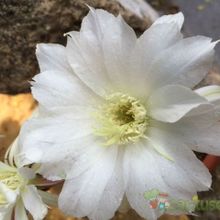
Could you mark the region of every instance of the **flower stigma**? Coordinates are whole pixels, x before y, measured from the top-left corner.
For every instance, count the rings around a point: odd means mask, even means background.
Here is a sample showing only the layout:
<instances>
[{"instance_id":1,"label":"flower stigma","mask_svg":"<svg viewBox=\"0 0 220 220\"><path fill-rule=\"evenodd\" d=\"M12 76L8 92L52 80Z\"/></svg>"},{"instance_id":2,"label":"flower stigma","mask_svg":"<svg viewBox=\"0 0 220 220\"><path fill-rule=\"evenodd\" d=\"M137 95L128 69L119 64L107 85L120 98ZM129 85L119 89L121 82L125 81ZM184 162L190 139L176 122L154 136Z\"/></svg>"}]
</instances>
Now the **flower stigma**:
<instances>
[{"instance_id":1,"label":"flower stigma","mask_svg":"<svg viewBox=\"0 0 220 220\"><path fill-rule=\"evenodd\" d=\"M126 144L130 142L134 142L138 141L142 137L144 137L145 132L149 124L149 118L147 114L147 111L144 105L137 99L133 97L126 94L118 93L114 93L106 98L106 103L100 107L99 111L95 113L95 117L99 123L99 127L94 129L94 134L98 136L105 137L106 141L105 145L107 146L115 144L122 144L120 145Z\"/></svg>"}]
</instances>

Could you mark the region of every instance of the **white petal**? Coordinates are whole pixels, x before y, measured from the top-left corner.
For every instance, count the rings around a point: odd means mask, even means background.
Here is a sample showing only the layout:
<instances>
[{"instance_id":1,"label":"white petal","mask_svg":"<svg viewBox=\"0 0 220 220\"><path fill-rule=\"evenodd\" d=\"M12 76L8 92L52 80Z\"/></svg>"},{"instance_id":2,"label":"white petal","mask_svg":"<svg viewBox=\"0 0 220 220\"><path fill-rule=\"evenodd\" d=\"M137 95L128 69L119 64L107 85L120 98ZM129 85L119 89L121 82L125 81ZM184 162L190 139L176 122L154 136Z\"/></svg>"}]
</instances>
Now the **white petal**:
<instances>
[{"instance_id":1,"label":"white petal","mask_svg":"<svg viewBox=\"0 0 220 220\"><path fill-rule=\"evenodd\" d=\"M9 147L5 155L5 158L8 158L6 159L8 164L15 164L14 170L15 168L15 170L17 169L15 167L20 167L19 166L17 159L15 155L19 154L18 153L18 138L17 136Z\"/></svg>"},{"instance_id":2,"label":"white petal","mask_svg":"<svg viewBox=\"0 0 220 220\"><path fill-rule=\"evenodd\" d=\"M14 206L16 202L17 197L18 193L8 188L6 185L1 182L0 183L0 193L3 197L5 200L6 204L2 205L0 205L0 219L3 220L11 220Z\"/></svg>"},{"instance_id":3,"label":"white petal","mask_svg":"<svg viewBox=\"0 0 220 220\"><path fill-rule=\"evenodd\" d=\"M185 142L194 150L200 152L208 153L209 154L220 155L220 148L219 144L220 140L219 133L220 135L220 122L217 122L207 129L199 132L192 132L188 137L189 141L185 140Z\"/></svg>"},{"instance_id":4,"label":"white petal","mask_svg":"<svg viewBox=\"0 0 220 220\"><path fill-rule=\"evenodd\" d=\"M25 210L24 205L21 199L19 199L16 204L15 209L15 218L13 219L18 220L28 220L27 214Z\"/></svg>"},{"instance_id":5,"label":"white petal","mask_svg":"<svg viewBox=\"0 0 220 220\"><path fill-rule=\"evenodd\" d=\"M211 186L211 176L206 168L196 157L190 149L189 149L180 142L176 141L176 138L169 135L155 128L151 130L149 135L155 144L161 145L174 160L172 161L167 159L159 154L154 149L150 142L144 141L126 148L124 167L124 174L126 181L128 181L126 193L129 202L132 208L136 210L142 217L152 220L155 219L163 213L158 210L151 209L148 202L144 197L144 193L153 189L157 189L161 192L168 193L171 198L178 199L191 200L192 196L196 194L197 191L206 190Z\"/></svg>"},{"instance_id":6,"label":"white petal","mask_svg":"<svg viewBox=\"0 0 220 220\"><path fill-rule=\"evenodd\" d=\"M40 43L42 44L38 44L36 50L36 54L40 68L41 72L47 71L49 70L53 70L69 72L70 72L71 74L72 70L67 60L65 47L59 44L48 44Z\"/></svg>"},{"instance_id":7,"label":"white petal","mask_svg":"<svg viewBox=\"0 0 220 220\"><path fill-rule=\"evenodd\" d=\"M108 182L102 195L98 205L93 212L89 215L89 219L93 219L100 220L109 219L113 217L116 211L119 207L122 201L123 196L125 192L125 187L123 183L122 162L124 150L122 149L121 148L114 168L114 172L113 172L111 177Z\"/></svg>"},{"instance_id":8,"label":"white petal","mask_svg":"<svg viewBox=\"0 0 220 220\"><path fill-rule=\"evenodd\" d=\"M219 145L220 139L219 138L220 126L219 117L216 117L215 110L196 116L188 117L182 119L173 126L172 132L178 134L180 140L184 142L186 144L192 149L196 151L201 152L217 155L220 155L220 149Z\"/></svg>"},{"instance_id":9,"label":"white petal","mask_svg":"<svg viewBox=\"0 0 220 220\"><path fill-rule=\"evenodd\" d=\"M28 122L24 124L20 133L19 141L20 153L19 158L19 162L23 165L31 163L45 163L61 162L64 162L60 164L58 163L59 167L63 169L65 159L68 155L71 156L75 149L75 139L80 139L87 136L91 134L92 130L92 125L90 120L83 119L77 120L72 119L68 115L62 116L64 115L53 117L34 118ZM53 166L54 171L58 166Z\"/></svg>"},{"instance_id":10,"label":"white petal","mask_svg":"<svg viewBox=\"0 0 220 220\"><path fill-rule=\"evenodd\" d=\"M0 208L0 219L3 220L11 220L12 218L14 208L11 204L10 206L4 207L4 206Z\"/></svg>"},{"instance_id":11,"label":"white petal","mask_svg":"<svg viewBox=\"0 0 220 220\"><path fill-rule=\"evenodd\" d=\"M58 195L52 193L47 191L39 190L38 188L38 193L41 197L43 202L49 206L56 207L58 206Z\"/></svg>"},{"instance_id":12,"label":"white petal","mask_svg":"<svg viewBox=\"0 0 220 220\"><path fill-rule=\"evenodd\" d=\"M151 79L147 76L150 75L149 68L154 60L159 57L162 52L177 42L182 39L182 35L176 23L167 23L163 24L153 25L148 29L144 33L138 40L135 49L128 54L131 54L129 62L130 64L127 65L128 70L126 70L127 75L127 79L126 81L128 84L132 94L137 94L137 97L142 97L143 95L147 96L150 91L151 87Z\"/></svg>"},{"instance_id":13,"label":"white petal","mask_svg":"<svg viewBox=\"0 0 220 220\"><path fill-rule=\"evenodd\" d=\"M179 29L181 29L184 21L184 16L182 12L178 12L180 13L177 13L173 15L166 15L162 16L156 20L153 24L154 25L163 24L174 23L178 25Z\"/></svg>"},{"instance_id":14,"label":"white petal","mask_svg":"<svg viewBox=\"0 0 220 220\"><path fill-rule=\"evenodd\" d=\"M20 167L22 168L18 168L18 171L20 175L24 178L29 180L34 179L36 174L35 173L33 169L26 167Z\"/></svg>"},{"instance_id":15,"label":"white petal","mask_svg":"<svg viewBox=\"0 0 220 220\"><path fill-rule=\"evenodd\" d=\"M0 161L0 170L3 171L12 171L12 172L16 171L16 168L10 166Z\"/></svg>"},{"instance_id":16,"label":"white petal","mask_svg":"<svg viewBox=\"0 0 220 220\"><path fill-rule=\"evenodd\" d=\"M65 214L70 214L74 216L79 217L87 216L94 212L95 209L99 208L99 202L114 171L116 161L117 157L117 147L112 147L110 148L106 148L105 152L102 157L98 157L96 163L92 166L86 171L80 175L74 177L73 179L65 181L63 189L60 195L59 202L59 206ZM106 212L107 215L112 214L112 209L109 213L109 208L113 204L104 203L108 206L103 208L102 212ZM110 189L113 191L114 189ZM83 162L86 163L86 161Z\"/></svg>"},{"instance_id":17,"label":"white petal","mask_svg":"<svg viewBox=\"0 0 220 220\"><path fill-rule=\"evenodd\" d=\"M68 178L72 178L72 175L76 175L74 168L76 167L79 174L88 169L96 160L99 155L105 151L105 147L103 145L103 140L95 137L92 133L91 125L89 121L81 120L68 120L66 121L64 117L56 118L46 118L33 120L22 127L22 130L20 134L20 154L18 158L21 165L24 165L32 163L40 163L41 165L38 171L40 173L46 178L52 180L57 180L65 178L68 174ZM60 132L56 132L58 128ZM91 154L95 156L91 158Z\"/></svg>"},{"instance_id":18,"label":"white petal","mask_svg":"<svg viewBox=\"0 0 220 220\"><path fill-rule=\"evenodd\" d=\"M220 106L220 86L216 85L211 85L209 86L204 87L194 90L194 91L205 98L210 102L214 104L218 109Z\"/></svg>"},{"instance_id":19,"label":"white petal","mask_svg":"<svg viewBox=\"0 0 220 220\"><path fill-rule=\"evenodd\" d=\"M105 95L105 91L109 89L109 80L107 72L105 68L102 50L103 29L109 28L113 18L114 16L102 10L95 10L91 9L89 13L83 20L81 29L80 33L76 32L71 32L67 34L71 36L67 40L67 50L68 60L71 66L78 76L90 87L98 94Z\"/></svg>"},{"instance_id":20,"label":"white petal","mask_svg":"<svg viewBox=\"0 0 220 220\"><path fill-rule=\"evenodd\" d=\"M138 58L142 60L142 65L144 65L144 59L146 63L147 62L144 67L145 67L145 71L149 69L149 66L152 62L154 60L166 49L175 44L179 41L182 40L182 35L179 30L177 24L173 23L168 24L164 23L166 24L161 24L153 25L148 29L144 32L138 40L137 48L139 53L139 55L143 55Z\"/></svg>"},{"instance_id":21,"label":"white petal","mask_svg":"<svg viewBox=\"0 0 220 220\"><path fill-rule=\"evenodd\" d=\"M193 37L184 39L180 41L174 45L163 52L153 63L149 69L149 79L152 83L152 88L168 84L180 84L191 88L198 84L204 77L208 72L213 62L214 54L214 48L217 42L211 43L211 40L212 39L200 36L196 36L198 37Z\"/></svg>"},{"instance_id":22,"label":"white petal","mask_svg":"<svg viewBox=\"0 0 220 220\"><path fill-rule=\"evenodd\" d=\"M1 182L0 183L0 194L2 194L6 200L8 204L12 204L15 203L17 197L17 193L14 191L10 189L4 184Z\"/></svg>"},{"instance_id":23,"label":"white petal","mask_svg":"<svg viewBox=\"0 0 220 220\"><path fill-rule=\"evenodd\" d=\"M170 122L172 123L177 121L193 109L196 108L201 105L208 105L208 104L207 100L201 97L191 90L187 88L181 86L173 85L168 85L157 90L152 94L148 101L148 103L150 110L150 114L154 119L166 122Z\"/></svg>"},{"instance_id":24,"label":"white petal","mask_svg":"<svg viewBox=\"0 0 220 220\"><path fill-rule=\"evenodd\" d=\"M25 208L30 212L33 217L34 220L43 220L47 213L47 208L45 204L43 203L41 198L38 193L36 188L35 187L30 185L31 186L27 186L22 193L22 198Z\"/></svg>"},{"instance_id":25,"label":"white petal","mask_svg":"<svg viewBox=\"0 0 220 220\"><path fill-rule=\"evenodd\" d=\"M156 220L160 215L160 213L156 213L156 211L152 209L148 206L147 202L144 198L144 194L146 190L151 190L151 187L156 188L161 187L157 185L159 182L160 177L155 176L154 168L155 166L151 164L151 168L147 163L151 161L148 154L135 146L127 146L125 150L126 150L124 162L123 166L124 168L124 178L127 183L126 196L131 207L141 216L149 220ZM142 159L145 154L146 156L145 160ZM154 184L151 183L154 182Z\"/></svg>"},{"instance_id":26,"label":"white petal","mask_svg":"<svg viewBox=\"0 0 220 220\"><path fill-rule=\"evenodd\" d=\"M105 153L105 149L101 141L94 138L94 135L88 135L88 136L81 138L76 139L69 143L63 143L61 148L59 144L55 145L56 148L47 150L41 160L41 166L39 172L46 178L52 180L67 179L71 179L76 176L80 175L87 170L96 163L97 159Z\"/></svg>"},{"instance_id":27,"label":"white petal","mask_svg":"<svg viewBox=\"0 0 220 220\"><path fill-rule=\"evenodd\" d=\"M40 104L49 109L57 107L63 106L73 107L77 105L80 106L92 105L97 104L98 100L99 100L97 96L74 75L64 71L52 70L54 71L49 71L43 72L37 75L33 78L34 82L32 82L32 93L34 97Z\"/></svg>"},{"instance_id":28,"label":"white petal","mask_svg":"<svg viewBox=\"0 0 220 220\"><path fill-rule=\"evenodd\" d=\"M67 47L69 63L82 81L88 85L92 90L101 95L104 96L110 92L114 91L115 87L113 86L122 86L126 85L126 80L127 70L130 67L127 67L129 54L134 46L135 46L136 38L134 31L128 26L120 16L117 18L111 14L103 10L97 10L91 9L88 15L83 19L82 26L80 33L74 32L67 33L72 37L68 37Z\"/></svg>"},{"instance_id":29,"label":"white petal","mask_svg":"<svg viewBox=\"0 0 220 220\"><path fill-rule=\"evenodd\" d=\"M164 161L168 162L167 164L174 166L177 170L173 177L186 191L196 189L196 191L201 191L209 189L211 184L211 176L208 170L202 162L198 160L194 153L184 143L179 140L178 136L174 133L170 133L168 129L164 128L157 127L152 127L148 134L150 138L155 144L160 145L173 160L173 161L168 160L160 156ZM187 179L193 183L193 185L189 185L184 187L184 181L179 181L179 178L176 178L175 175L178 175L178 169L180 174L180 175L184 176L187 185ZM171 180L171 173L167 172L167 181ZM174 180L172 180L171 185L174 184ZM160 165L164 168L165 166Z\"/></svg>"},{"instance_id":30,"label":"white petal","mask_svg":"<svg viewBox=\"0 0 220 220\"><path fill-rule=\"evenodd\" d=\"M131 70L131 66L134 64L130 62L131 53L134 49L137 39L135 34L132 28L127 25L121 16L116 17L118 18L114 18L114 23L111 28L106 29L103 35L103 43L102 41L103 48L103 52L105 65L110 79L113 85L118 91L122 90L123 91L129 91L130 87L133 86L133 82L129 81L129 73Z\"/></svg>"}]
</instances>

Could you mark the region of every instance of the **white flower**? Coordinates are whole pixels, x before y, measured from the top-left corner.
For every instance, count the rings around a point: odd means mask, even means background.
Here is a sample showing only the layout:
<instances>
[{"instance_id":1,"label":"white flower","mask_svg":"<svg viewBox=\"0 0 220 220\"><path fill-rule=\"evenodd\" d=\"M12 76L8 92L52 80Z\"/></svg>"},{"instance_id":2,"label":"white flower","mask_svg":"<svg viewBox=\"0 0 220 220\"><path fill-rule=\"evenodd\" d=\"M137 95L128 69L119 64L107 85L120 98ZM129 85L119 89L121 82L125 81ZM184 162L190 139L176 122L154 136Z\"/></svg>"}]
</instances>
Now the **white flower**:
<instances>
[{"instance_id":1,"label":"white flower","mask_svg":"<svg viewBox=\"0 0 220 220\"><path fill-rule=\"evenodd\" d=\"M217 121L215 105L199 91L192 90L204 77L212 64L215 44L209 38L200 36L183 39L180 31L184 19L182 13L161 17L138 39L133 31L120 16L116 17L102 10L91 9L89 13L83 21L81 31L68 33L67 47L55 44L38 44L37 49L37 56L42 73L34 77L32 92L40 104L39 117L31 120L23 127L20 138L21 148L20 156L22 164L35 163L41 163L39 172L51 180L66 179L64 186L59 199L59 206L66 213L78 217L87 216L91 219L99 220L110 219L119 207L124 196L132 207L139 215L149 220L154 219L163 214L157 210L151 209L144 197L144 192L154 188L167 193L173 198L190 199L199 191L208 190L211 183L211 176L205 166L197 159L192 150L220 154L220 149L218 145L220 125Z\"/></svg>"},{"instance_id":2,"label":"white flower","mask_svg":"<svg viewBox=\"0 0 220 220\"><path fill-rule=\"evenodd\" d=\"M44 218L47 212L47 207L43 203L40 196L37 191L36 187L30 184L30 180L34 178L34 174L32 170L28 168L18 168L12 167L1 162L0 163L0 220L11 220L13 215L15 220L27 220L28 218L25 209L28 210L33 217L34 220L40 220Z\"/></svg>"}]
</instances>

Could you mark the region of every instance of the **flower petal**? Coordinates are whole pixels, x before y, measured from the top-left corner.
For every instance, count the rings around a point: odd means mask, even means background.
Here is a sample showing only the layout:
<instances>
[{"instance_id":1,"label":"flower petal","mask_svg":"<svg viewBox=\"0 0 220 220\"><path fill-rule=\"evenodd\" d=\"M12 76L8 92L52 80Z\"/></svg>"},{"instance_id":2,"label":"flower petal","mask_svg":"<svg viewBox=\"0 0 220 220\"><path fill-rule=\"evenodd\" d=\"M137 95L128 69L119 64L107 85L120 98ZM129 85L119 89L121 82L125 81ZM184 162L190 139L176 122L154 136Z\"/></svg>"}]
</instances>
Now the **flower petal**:
<instances>
[{"instance_id":1,"label":"flower petal","mask_svg":"<svg viewBox=\"0 0 220 220\"><path fill-rule=\"evenodd\" d=\"M3 171L12 171L12 172L16 171L16 168L10 166L0 161L0 170Z\"/></svg>"},{"instance_id":2,"label":"flower petal","mask_svg":"<svg viewBox=\"0 0 220 220\"><path fill-rule=\"evenodd\" d=\"M127 184L126 192L126 196L131 207L142 217L151 220L156 220L161 214L156 211L158 210L151 209L144 198L145 191L150 190L156 188L161 189L161 187L158 183L160 178L158 174L155 175L154 169L150 169L148 162L152 161L146 151L142 151L139 147L133 146L127 146L125 150L125 156L123 165L124 173L124 180ZM150 164L152 168L154 168L154 165ZM145 159L142 158L146 155Z\"/></svg>"},{"instance_id":3,"label":"flower petal","mask_svg":"<svg viewBox=\"0 0 220 220\"><path fill-rule=\"evenodd\" d=\"M16 202L15 211L15 215L14 219L17 220L28 220L27 214L25 209L24 206L24 205L21 199L20 199ZM41 219L36 219L39 220Z\"/></svg>"},{"instance_id":4,"label":"flower petal","mask_svg":"<svg viewBox=\"0 0 220 220\"><path fill-rule=\"evenodd\" d=\"M220 140L219 133L220 135L220 122L217 122L207 129L199 132L192 131L192 129L190 129L192 132L190 135L189 132L187 132L188 134L187 138L188 140L185 139L185 141L192 149L196 151L210 154L215 155L220 155L220 148L219 144ZM186 135L185 132L184 135Z\"/></svg>"},{"instance_id":5,"label":"flower petal","mask_svg":"<svg viewBox=\"0 0 220 220\"><path fill-rule=\"evenodd\" d=\"M194 90L196 93L205 98L210 102L214 104L217 107L215 108L219 108L220 106L220 86L216 85L212 85L204 87Z\"/></svg>"},{"instance_id":6,"label":"flower petal","mask_svg":"<svg viewBox=\"0 0 220 220\"><path fill-rule=\"evenodd\" d=\"M1 182L0 183L0 194L3 195L3 196L8 204L12 204L16 202L17 194L18 193L10 189L4 184Z\"/></svg>"},{"instance_id":7,"label":"flower petal","mask_svg":"<svg viewBox=\"0 0 220 220\"><path fill-rule=\"evenodd\" d=\"M114 168L114 172L113 172L111 177L108 182L102 195L97 208L89 215L89 219L101 219L99 220L109 219L113 217L115 212L119 207L122 201L124 193L125 193L125 187L123 183L122 163L123 155L123 149L120 149L116 163Z\"/></svg>"},{"instance_id":8,"label":"flower petal","mask_svg":"<svg viewBox=\"0 0 220 220\"><path fill-rule=\"evenodd\" d=\"M170 181L170 185L174 186L175 182L175 178L177 182L182 186L182 189L189 190L193 190L199 191L208 190L211 185L211 176L208 170L203 163L199 160L197 158L191 149L187 148L189 147L179 140L175 133L171 133L168 129L161 127L156 126L151 128L148 135L152 141L156 144L161 146L164 150L174 160L172 161L168 160L160 156L163 160L177 169L177 171L174 175L172 180L170 171L166 171L167 175L167 181ZM184 181L179 181L179 178L175 177L175 174L177 177L179 171L180 175L184 176L185 180L188 185L184 186ZM187 182L187 179L194 184L190 186ZM160 166L165 169L166 166ZM168 164L166 168L169 168Z\"/></svg>"},{"instance_id":9,"label":"flower petal","mask_svg":"<svg viewBox=\"0 0 220 220\"><path fill-rule=\"evenodd\" d=\"M32 93L35 99L42 105L46 108L49 109L61 106L73 107L77 105L77 106L94 105L95 102L96 106L98 101L99 101L99 97L88 88L87 86L83 85L81 81L74 75L64 71L52 70L54 71L49 71L43 72L37 75L33 78L34 82L32 82Z\"/></svg>"},{"instance_id":10,"label":"flower petal","mask_svg":"<svg viewBox=\"0 0 220 220\"><path fill-rule=\"evenodd\" d=\"M184 20L184 16L182 12L178 12L180 13L177 13L173 15L166 15L162 16L156 20L153 24L153 25L164 24L162 25L167 24L174 23L178 25L179 29L181 29L183 25Z\"/></svg>"},{"instance_id":11,"label":"flower petal","mask_svg":"<svg viewBox=\"0 0 220 220\"><path fill-rule=\"evenodd\" d=\"M155 189L168 194L171 198L178 199L191 200L193 195L195 195L197 191L208 190L211 184L211 176L205 166L196 157L190 149L180 142L173 136L164 131L157 128L151 128L149 135L154 143L159 145L175 160L171 161L157 153L152 145L152 142L144 141L137 143L126 148L126 151L124 163L124 177L128 183L126 193L129 202L132 208L136 210L142 217L149 219L156 219L164 212L157 209L155 210L150 207L148 202L144 197L144 193L149 191ZM191 212L193 210L184 210L187 212Z\"/></svg>"},{"instance_id":12,"label":"flower petal","mask_svg":"<svg viewBox=\"0 0 220 220\"><path fill-rule=\"evenodd\" d=\"M81 175L82 173L86 171L92 166L96 163L97 159L102 156L105 151L105 147L101 145L101 141L96 139L93 135L89 135L82 138L75 139L71 142L63 143L62 145L56 144L53 149L49 149L44 153L44 157L41 157L41 166L38 171L40 173L46 178L53 181L54 180L67 179L71 179L75 176ZM54 154L51 156L51 152ZM48 161L48 157L50 158Z\"/></svg>"},{"instance_id":13,"label":"flower petal","mask_svg":"<svg viewBox=\"0 0 220 220\"><path fill-rule=\"evenodd\" d=\"M16 203L17 195L18 194L14 191L10 189L4 184L1 181L0 183L0 191L1 199L5 200L5 204L1 204L0 209L0 219L3 220L8 220L12 218L12 215L15 203Z\"/></svg>"},{"instance_id":14,"label":"flower petal","mask_svg":"<svg viewBox=\"0 0 220 220\"><path fill-rule=\"evenodd\" d=\"M131 53L134 49L137 39L133 29L127 25L121 16L118 16L116 19L114 16L114 23L111 28L107 28L103 34L103 43L102 41L104 60L105 64L108 75L113 85L113 88L119 91L129 91L130 87L134 87L133 82L129 81L129 73L131 70L131 65L133 65L130 61Z\"/></svg>"},{"instance_id":15,"label":"flower petal","mask_svg":"<svg viewBox=\"0 0 220 220\"><path fill-rule=\"evenodd\" d=\"M172 129L172 132L177 134L180 140L186 144L192 149L196 151L201 152L217 155L220 155L220 149L219 145L220 139L219 134L220 130L220 126L219 117L216 115L215 110L209 112L201 114L197 116L187 117L183 118L174 125Z\"/></svg>"},{"instance_id":16,"label":"flower petal","mask_svg":"<svg viewBox=\"0 0 220 220\"><path fill-rule=\"evenodd\" d=\"M46 204L51 207L51 206L54 207L58 207L58 195L52 193L47 191L39 190L38 188L38 193L42 199L42 201Z\"/></svg>"},{"instance_id":17,"label":"flower petal","mask_svg":"<svg viewBox=\"0 0 220 220\"><path fill-rule=\"evenodd\" d=\"M103 10L95 10L91 8L89 14L83 19L82 26L80 33L74 32L67 33L69 34L67 45L68 59L71 66L79 77L85 83L94 91L100 95L104 96L114 89L115 84L124 86L126 78L126 74L128 59L131 49L135 46L136 36L134 32L124 21L120 16L116 17L109 13Z\"/></svg>"},{"instance_id":18,"label":"flower petal","mask_svg":"<svg viewBox=\"0 0 220 220\"><path fill-rule=\"evenodd\" d=\"M99 155L102 154L105 148L102 144L103 140L94 136L92 133L92 124L87 120L71 120L66 114L65 118L61 116L57 117L46 117L33 119L22 127L19 140L20 153L18 156L19 164L24 165L35 163L40 163L41 165L38 171L40 173L46 178L53 181L65 178L72 178L72 175L76 175L75 167L78 167L77 171L81 173L88 169L96 160ZM61 129L57 137L57 129ZM91 154L95 156L91 158Z\"/></svg>"},{"instance_id":19,"label":"flower petal","mask_svg":"<svg viewBox=\"0 0 220 220\"><path fill-rule=\"evenodd\" d=\"M174 22L159 22L160 18L149 28L145 31L143 35L141 35L137 42L136 46L133 52L128 53L131 54L128 66L130 70L126 71L127 77L126 83L129 83L129 87L131 91L131 94L135 94L138 97L143 97L143 93L145 97L148 95L151 89L151 78L148 77L149 73L150 75L149 68L154 60L155 61L161 54L166 49L180 41L183 37L181 33L177 22L175 22L179 16L173 14L172 21Z\"/></svg>"},{"instance_id":20,"label":"flower petal","mask_svg":"<svg viewBox=\"0 0 220 220\"><path fill-rule=\"evenodd\" d=\"M63 189L60 195L59 202L59 206L64 213L72 215L78 217L88 216L92 214L99 206L99 202L101 201L103 193L105 193L105 189L108 189L108 183L111 178L114 171L115 165L117 158L117 147L112 146L111 148L106 148L104 153L103 153L102 157L98 157L96 163L92 166L86 171L80 175L76 175L73 179L65 181ZM103 213L98 213L101 214L106 213L106 215L112 215L115 210L114 204L108 203L105 200L105 204L107 204L107 207L103 207ZM111 193L112 192L117 189L111 189ZM113 198L112 202L116 201Z\"/></svg>"},{"instance_id":21,"label":"flower petal","mask_svg":"<svg viewBox=\"0 0 220 220\"><path fill-rule=\"evenodd\" d=\"M67 52L68 60L71 66L76 73L82 80L86 84L97 93L101 95L105 95L105 90L109 88L109 80L107 72L105 68L104 63L102 49L103 29L110 28L112 25L113 15L110 14L102 10L96 10L92 9L87 16L83 19L80 33L76 32L72 32L68 33L67 46Z\"/></svg>"},{"instance_id":22,"label":"flower petal","mask_svg":"<svg viewBox=\"0 0 220 220\"><path fill-rule=\"evenodd\" d=\"M183 39L171 47L164 51L153 63L149 69L149 73L148 77L152 84L152 88L158 87L168 84L180 84L191 88L198 84L204 77L208 72L213 62L214 54L214 48L217 42L211 43L211 39L206 37L200 36Z\"/></svg>"},{"instance_id":23,"label":"flower petal","mask_svg":"<svg viewBox=\"0 0 220 220\"><path fill-rule=\"evenodd\" d=\"M0 208L0 219L3 220L11 220L13 213L14 207L11 205L10 205L6 207L4 206Z\"/></svg>"},{"instance_id":24,"label":"flower petal","mask_svg":"<svg viewBox=\"0 0 220 220\"><path fill-rule=\"evenodd\" d=\"M40 220L44 218L46 216L47 212L47 206L43 203L41 198L38 193L36 187L29 185L30 186L26 186L26 187L22 193L22 198L25 208L30 212L33 217L34 220Z\"/></svg>"},{"instance_id":25,"label":"flower petal","mask_svg":"<svg viewBox=\"0 0 220 220\"><path fill-rule=\"evenodd\" d=\"M194 92L187 88L181 86L175 85L168 85L157 90L152 94L148 101L148 103L150 110L150 115L155 119L161 121L168 122L172 123L177 121L193 109L196 108L201 105L209 105L206 99L203 98L198 95Z\"/></svg>"},{"instance_id":26,"label":"flower petal","mask_svg":"<svg viewBox=\"0 0 220 220\"><path fill-rule=\"evenodd\" d=\"M54 117L50 117L34 118L24 124L20 133L19 142L19 148L20 153L19 158L19 164L23 165L31 163L44 163L42 162L52 163L56 161L55 158L59 159L59 161L65 162L65 157L70 153L69 150L73 149L71 153L74 153L74 146L76 142L74 140L84 137L84 138L92 133L92 125L90 119L81 119L76 120L72 118L73 114L66 114L65 117L62 115L58 115ZM59 165L60 168L62 168L66 165ZM59 129L59 134L58 136L57 129ZM68 151L64 151L65 147ZM54 169L58 168L54 165Z\"/></svg>"},{"instance_id":27,"label":"flower petal","mask_svg":"<svg viewBox=\"0 0 220 220\"><path fill-rule=\"evenodd\" d=\"M22 167L17 169L19 174L25 179L26 179L30 180L35 178L36 175L34 170L30 168L26 167Z\"/></svg>"},{"instance_id":28,"label":"flower petal","mask_svg":"<svg viewBox=\"0 0 220 220\"><path fill-rule=\"evenodd\" d=\"M72 73L72 70L67 60L66 53L66 48L63 46L59 44L51 44L53 43L48 44L40 43L42 44L37 44L36 53L36 54L40 68L40 71L43 72L53 70L68 72Z\"/></svg>"}]
</instances>

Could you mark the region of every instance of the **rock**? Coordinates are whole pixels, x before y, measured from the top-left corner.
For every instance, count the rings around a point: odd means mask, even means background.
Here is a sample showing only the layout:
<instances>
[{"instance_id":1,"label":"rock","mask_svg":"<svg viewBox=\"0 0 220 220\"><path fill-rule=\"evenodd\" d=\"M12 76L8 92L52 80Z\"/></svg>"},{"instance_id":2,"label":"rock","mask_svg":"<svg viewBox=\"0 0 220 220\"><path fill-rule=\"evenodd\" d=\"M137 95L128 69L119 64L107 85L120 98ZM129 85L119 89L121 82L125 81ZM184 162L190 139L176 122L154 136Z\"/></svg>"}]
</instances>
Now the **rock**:
<instances>
[{"instance_id":1,"label":"rock","mask_svg":"<svg viewBox=\"0 0 220 220\"><path fill-rule=\"evenodd\" d=\"M137 34L142 33L152 22L147 18L142 19L124 8L115 0L43 0L39 1L31 0L2 0L0 3L0 25L1 29L0 34L0 93L16 94L23 92L28 92L30 87L29 82L34 75L39 72L38 66L35 56L35 47L38 42L48 42L65 44L66 40L63 34L72 30L79 30L82 19L88 12L87 4L96 8L103 8L116 15L120 12L128 23L134 28Z\"/></svg>"}]
</instances>

